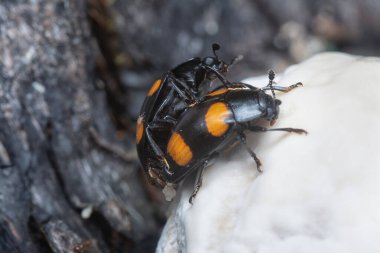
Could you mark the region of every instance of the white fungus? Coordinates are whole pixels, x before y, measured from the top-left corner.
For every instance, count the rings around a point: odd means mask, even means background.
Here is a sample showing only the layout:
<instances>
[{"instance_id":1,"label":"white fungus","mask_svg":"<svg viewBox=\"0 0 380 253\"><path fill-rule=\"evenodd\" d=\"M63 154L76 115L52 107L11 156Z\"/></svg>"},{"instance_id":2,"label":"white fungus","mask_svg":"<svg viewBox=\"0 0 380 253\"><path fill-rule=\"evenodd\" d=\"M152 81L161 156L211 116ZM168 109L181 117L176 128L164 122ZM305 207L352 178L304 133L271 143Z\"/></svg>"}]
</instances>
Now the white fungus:
<instances>
[{"instance_id":1,"label":"white fungus","mask_svg":"<svg viewBox=\"0 0 380 253\"><path fill-rule=\"evenodd\" d=\"M187 201L192 189L188 186L176 197L181 199L174 209L158 245L157 252L175 252L179 251L193 253L211 252L268 253L293 253L380 252L380 58L357 57L338 53L323 53L288 69L277 82L285 86L301 81L305 85L287 94L276 93L282 101L280 116L274 127L289 127L304 128L310 133L306 136L276 132L248 134L249 143L263 163L262 168L264 172L259 175L255 168L255 163L242 147L237 153L227 158L221 158L205 171L203 184L192 206ZM245 80L250 83L259 80L254 86L266 86L260 79Z\"/></svg>"}]
</instances>

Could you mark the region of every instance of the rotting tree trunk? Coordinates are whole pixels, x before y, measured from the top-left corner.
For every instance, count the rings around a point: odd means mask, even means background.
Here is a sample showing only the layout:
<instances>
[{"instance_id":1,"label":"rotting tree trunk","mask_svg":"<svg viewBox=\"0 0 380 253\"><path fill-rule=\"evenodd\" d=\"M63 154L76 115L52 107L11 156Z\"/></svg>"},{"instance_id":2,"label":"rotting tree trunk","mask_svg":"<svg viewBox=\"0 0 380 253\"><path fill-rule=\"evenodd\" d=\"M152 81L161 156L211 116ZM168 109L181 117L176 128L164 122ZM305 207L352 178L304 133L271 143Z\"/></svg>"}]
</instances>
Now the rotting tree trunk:
<instances>
[{"instance_id":1,"label":"rotting tree trunk","mask_svg":"<svg viewBox=\"0 0 380 253\"><path fill-rule=\"evenodd\" d=\"M95 70L95 59L97 48L91 35L87 20L85 2L73 0L53 0L17 1L1 1L0 12L0 193L0 252L131 252L142 241L158 232L153 210L146 198L135 163L128 163L98 145L91 136L91 129L95 129L99 136L127 150L133 148L133 140L128 135L122 140L116 139L116 131L110 116L105 90L98 86Z\"/></svg>"}]
</instances>

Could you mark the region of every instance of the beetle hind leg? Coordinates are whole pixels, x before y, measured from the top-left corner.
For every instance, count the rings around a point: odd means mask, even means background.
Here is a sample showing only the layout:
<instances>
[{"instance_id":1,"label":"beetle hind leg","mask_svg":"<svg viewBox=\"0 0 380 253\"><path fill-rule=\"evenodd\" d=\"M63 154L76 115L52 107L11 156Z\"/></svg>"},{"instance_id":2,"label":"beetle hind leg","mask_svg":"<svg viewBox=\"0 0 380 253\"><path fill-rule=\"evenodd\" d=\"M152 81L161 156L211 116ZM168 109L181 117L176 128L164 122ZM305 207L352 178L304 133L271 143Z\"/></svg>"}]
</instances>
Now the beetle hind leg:
<instances>
[{"instance_id":1,"label":"beetle hind leg","mask_svg":"<svg viewBox=\"0 0 380 253\"><path fill-rule=\"evenodd\" d=\"M306 134L307 136L308 132L306 130L298 128L267 128L259 126L248 126L248 129L253 132L259 132L276 131L283 131L291 133L304 134Z\"/></svg>"},{"instance_id":2,"label":"beetle hind leg","mask_svg":"<svg viewBox=\"0 0 380 253\"><path fill-rule=\"evenodd\" d=\"M192 193L189 199L189 203L192 205L195 198L198 192L202 185L203 177L204 168L207 166L207 160L202 166L198 172L197 175L196 181L193 192Z\"/></svg>"},{"instance_id":3,"label":"beetle hind leg","mask_svg":"<svg viewBox=\"0 0 380 253\"><path fill-rule=\"evenodd\" d=\"M204 170L208 165L211 160L217 156L218 156L218 153L214 153L208 156L208 157L202 164L199 168L198 171L194 187L194 189L189 199L189 203L192 205L196 196L202 185L203 179L203 174Z\"/></svg>"}]
</instances>

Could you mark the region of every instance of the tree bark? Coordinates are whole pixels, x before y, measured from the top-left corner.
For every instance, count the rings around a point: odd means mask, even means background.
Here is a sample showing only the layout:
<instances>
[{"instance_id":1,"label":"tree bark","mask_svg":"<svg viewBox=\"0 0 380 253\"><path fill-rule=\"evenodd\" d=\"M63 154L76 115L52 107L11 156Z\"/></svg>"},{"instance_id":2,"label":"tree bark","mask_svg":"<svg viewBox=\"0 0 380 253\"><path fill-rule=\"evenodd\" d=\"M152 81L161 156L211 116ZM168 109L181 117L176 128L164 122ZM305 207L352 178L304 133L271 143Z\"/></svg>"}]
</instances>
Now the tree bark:
<instances>
[{"instance_id":1,"label":"tree bark","mask_svg":"<svg viewBox=\"0 0 380 253\"><path fill-rule=\"evenodd\" d=\"M158 232L152 207L147 200L141 181L137 164L132 160L128 163L103 147L95 137L99 137L127 151L134 149L133 139L128 132L122 139L117 137L105 91L99 83L95 69L95 62L98 49L91 35L87 19L85 1L55 0L15 1L2 1L0 8L0 120L0 252L129 252Z\"/></svg>"}]
</instances>

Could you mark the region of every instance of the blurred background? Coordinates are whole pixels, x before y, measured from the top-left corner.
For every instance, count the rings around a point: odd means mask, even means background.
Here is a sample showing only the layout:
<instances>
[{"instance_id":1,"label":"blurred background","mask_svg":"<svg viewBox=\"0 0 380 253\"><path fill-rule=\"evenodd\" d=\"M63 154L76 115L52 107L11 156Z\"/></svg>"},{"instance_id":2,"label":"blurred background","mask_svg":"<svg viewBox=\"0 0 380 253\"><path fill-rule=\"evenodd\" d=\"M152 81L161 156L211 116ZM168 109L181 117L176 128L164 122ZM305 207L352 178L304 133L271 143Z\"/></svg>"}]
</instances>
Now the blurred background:
<instances>
[{"instance_id":1,"label":"blurred background","mask_svg":"<svg viewBox=\"0 0 380 253\"><path fill-rule=\"evenodd\" d=\"M281 73L288 66L304 60L320 52L337 51L366 56L380 56L380 0L237 0L233 1L221 0L148 0L144 1L132 0L0 0L0 133L0 252L154 252L162 228L166 221L169 205L164 201L160 191L148 185L136 158L126 162L122 153L135 153L134 131L141 104L152 83L164 73L188 59L197 56L212 56L211 44L217 41L222 47L218 55L227 62L239 54L245 58L234 66L226 77L234 82L252 76L266 74L269 68ZM109 144L118 147L118 152L110 152Z\"/></svg>"},{"instance_id":2,"label":"blurred background","mask_svg":"<svg viewBox=\"0 0 380 253\"><path fill-rule=\"evenodd\" d=\"M290 65L306 59L317 53L327 51L339 51L361 55L380 55L380 29L377 27L380 21L380 0L352 0L348 1L326 0L265 0L209 1L205 0L183 1L154 1L90 0L89 13L93 29L99 43L101 51L106 57L112 57L119 68L120 84L132 93L134 98L136 89L147 89L158 76L191 57L212 55L211 44L217 41L223 48L218 52L227 63L235 56L241 54L245 58L228 73L231 80L240 80L249 76L263 74L270 68L280 72ZM132 115L136 116L139 107L130 106ZM141 97L137 96L137 102L133 101L133 105L141 104ZM108 35L114 33L115 37Z\"/></svg>"}]
</instances>

